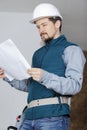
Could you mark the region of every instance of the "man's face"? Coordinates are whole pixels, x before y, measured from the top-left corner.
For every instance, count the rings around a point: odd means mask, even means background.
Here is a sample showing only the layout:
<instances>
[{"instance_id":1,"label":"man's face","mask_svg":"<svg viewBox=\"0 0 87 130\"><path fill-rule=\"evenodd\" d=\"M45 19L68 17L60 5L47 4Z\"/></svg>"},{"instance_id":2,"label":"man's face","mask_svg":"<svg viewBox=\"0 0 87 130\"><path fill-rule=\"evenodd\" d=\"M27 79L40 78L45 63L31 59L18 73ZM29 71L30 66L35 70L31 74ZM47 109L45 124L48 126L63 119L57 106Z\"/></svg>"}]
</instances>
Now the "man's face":
<instances>
[{"instance_id":1,"label":"man's face","mask_svg":"<svg viewBox=\"0 0 87 130\"><path fill-rule=\"evenodd\" d=\"M58 23L54 23L56 24L52 23L52 21L51 21L47 18L43 18L41 19L37 21L36 20L36 25L39 31L42 41L46 42L51 40L57 38L59 34L58 27Z\"/></svg>"}]
</instances>

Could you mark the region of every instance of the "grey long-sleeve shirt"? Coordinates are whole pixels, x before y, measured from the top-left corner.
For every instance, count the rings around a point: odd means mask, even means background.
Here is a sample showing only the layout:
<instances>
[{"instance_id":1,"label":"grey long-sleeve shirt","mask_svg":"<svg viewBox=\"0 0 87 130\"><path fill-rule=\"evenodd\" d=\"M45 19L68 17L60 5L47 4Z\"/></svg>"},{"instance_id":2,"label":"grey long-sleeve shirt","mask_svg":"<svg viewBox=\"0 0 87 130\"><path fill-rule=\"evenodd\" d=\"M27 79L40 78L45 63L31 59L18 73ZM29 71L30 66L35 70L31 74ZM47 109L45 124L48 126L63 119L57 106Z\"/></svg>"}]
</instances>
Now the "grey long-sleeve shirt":
<instances>
[{"instance_id":1,"label":"grey long-sleeve shirt","mask_svg":"<svg viewBox=\"0 0 87 130\"><path fill-rule=\"evenodd\" d=\"M61 77L52 73L50 73L46 71L45 70L40 81L40 83L44 85L49 89L51 89L63 95L73 95L77 93L81 90L82 86L83 76L84 63L85 65L86 60L80 47L76 46L70 46L65 49L63 54L62 57L64 61L64 62L66 65L65 77ZM21 80L23 81L15 80L15 79L11 81L10 82L7 78L3 79L8 82L11 86L22 91L23 91L27 92L28 90L29 79Z\"/></svg>"}]
</instances>

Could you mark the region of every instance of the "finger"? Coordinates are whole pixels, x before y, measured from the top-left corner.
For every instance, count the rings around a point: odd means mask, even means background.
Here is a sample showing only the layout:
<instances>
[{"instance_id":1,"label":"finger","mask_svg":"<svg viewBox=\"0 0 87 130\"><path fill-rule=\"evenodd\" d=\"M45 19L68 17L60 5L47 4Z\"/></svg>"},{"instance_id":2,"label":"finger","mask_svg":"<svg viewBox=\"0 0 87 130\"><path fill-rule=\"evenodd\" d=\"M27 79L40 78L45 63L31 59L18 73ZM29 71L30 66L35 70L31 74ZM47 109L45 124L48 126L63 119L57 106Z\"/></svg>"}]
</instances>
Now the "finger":
<instances>
[{"instance_id":1,"label":"finger","mask_svg":"<svg viewBox=\"0 0 87 130\"><path fill-rule=\"evenodd\" d=\"M38 74L38 70L36 69L32 69L28 70L28 73L34 75L34 74Z\"/></svg>"},{"instance_id":2,"label":"finger","mask_svg":"<svg viewBox=\"0 0 87 130\"><path fill-rule=\"evenodd\" d=\"M0 70L0 73L4 73L4 71L2 70Z\"/></svg>"}]
</instances>

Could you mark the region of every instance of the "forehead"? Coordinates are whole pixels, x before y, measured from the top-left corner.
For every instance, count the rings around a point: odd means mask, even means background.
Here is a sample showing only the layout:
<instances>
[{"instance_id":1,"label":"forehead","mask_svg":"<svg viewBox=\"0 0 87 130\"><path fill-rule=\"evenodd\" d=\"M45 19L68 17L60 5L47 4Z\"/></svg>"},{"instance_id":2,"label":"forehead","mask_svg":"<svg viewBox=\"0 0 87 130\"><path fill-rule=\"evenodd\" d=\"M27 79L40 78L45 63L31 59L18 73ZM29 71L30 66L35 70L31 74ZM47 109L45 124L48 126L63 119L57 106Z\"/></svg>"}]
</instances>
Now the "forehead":
<instances>
[{"instance_id":1,"label":"forehead","mask_svg":"<svg viewBox=\"0 0 87 130\"><path fill-rule=\"evenodd\" d=\"M49 21L49 19L47 18L42 18L36 21L36 25L40 25L46 23L50 22Z\"/></svg>"}]
</instances>

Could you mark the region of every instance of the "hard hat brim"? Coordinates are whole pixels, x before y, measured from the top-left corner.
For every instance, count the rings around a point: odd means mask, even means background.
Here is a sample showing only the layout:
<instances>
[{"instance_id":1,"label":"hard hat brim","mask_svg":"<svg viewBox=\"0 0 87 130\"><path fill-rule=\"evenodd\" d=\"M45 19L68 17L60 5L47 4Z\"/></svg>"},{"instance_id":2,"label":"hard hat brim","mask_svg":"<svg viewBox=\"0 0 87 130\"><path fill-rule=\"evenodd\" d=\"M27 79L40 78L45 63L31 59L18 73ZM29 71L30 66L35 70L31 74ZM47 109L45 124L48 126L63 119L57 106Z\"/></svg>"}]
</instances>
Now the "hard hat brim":
<instances>
[{"instance_id":1,"label":"hard hat brim","mask_svg":"<svg viewBox=\"0 0 87 130\"><path fill-rule=\"evenodd\" d=\"M58 15L56 16L44 16L43 18L43 16L33 19L29 21L30 23L35 24L35 22L41 19L45 18L56 17L60 17ZM60 16L61 20L63 19L61 15L61 18Z\"/></svg>"}]
</instances>

